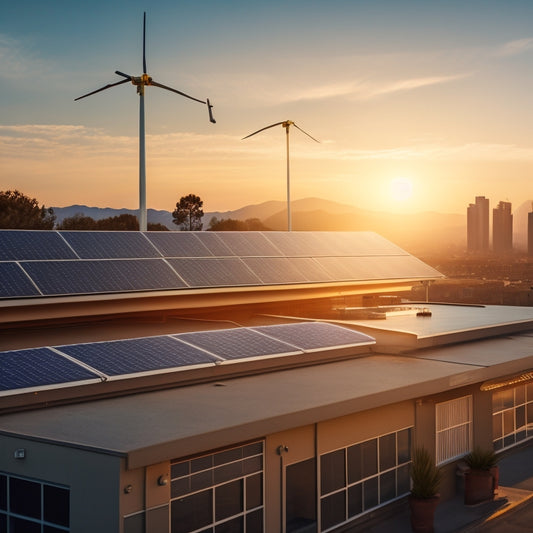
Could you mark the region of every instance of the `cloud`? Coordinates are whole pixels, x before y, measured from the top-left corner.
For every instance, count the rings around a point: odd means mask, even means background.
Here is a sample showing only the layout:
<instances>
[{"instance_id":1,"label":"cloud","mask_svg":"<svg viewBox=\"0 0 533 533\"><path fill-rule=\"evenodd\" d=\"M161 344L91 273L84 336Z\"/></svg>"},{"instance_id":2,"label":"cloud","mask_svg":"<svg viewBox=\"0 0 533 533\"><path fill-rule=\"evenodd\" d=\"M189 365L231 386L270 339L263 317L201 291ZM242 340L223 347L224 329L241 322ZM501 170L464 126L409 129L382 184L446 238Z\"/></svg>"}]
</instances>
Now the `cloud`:
<instances>
[{"instance_id":1,"label":"cloud","mask_svg":"<svg viewBox=\"0 0 533 533\"><path fill-rule=\"evenodd\" d=\"M14 80L32 77L38 77L43 76L48 69L42 61L23 48L20 42L4 34L0 34L0 63L3 67L0 71L0 78Z\"/></svg>"},{"instance_id":2,"label":"cloud","mask_svg":"<svg viewBox=\"0 0 533 533\"><path fill-rule=\"evenodd\" d=\"M524 38L521 39L510 41L506 43L499 48L496 53L497 56L512 56L520 54L528 51L533 49L533 38Z\"/></svg>"}]
</instances>

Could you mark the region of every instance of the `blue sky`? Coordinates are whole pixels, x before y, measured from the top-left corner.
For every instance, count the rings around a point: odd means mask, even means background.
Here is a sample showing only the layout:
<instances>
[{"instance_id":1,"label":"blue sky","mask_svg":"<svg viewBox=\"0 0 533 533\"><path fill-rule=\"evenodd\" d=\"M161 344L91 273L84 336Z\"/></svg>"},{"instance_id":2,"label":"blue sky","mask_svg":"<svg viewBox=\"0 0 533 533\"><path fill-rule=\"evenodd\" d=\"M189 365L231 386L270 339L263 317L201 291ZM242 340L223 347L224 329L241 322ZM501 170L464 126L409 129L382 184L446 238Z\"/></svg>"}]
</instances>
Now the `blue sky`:
<instances>
[{"instance_id":1,"label":"blue sky","mask_svg":"<svg viewBox=\"0 0 533 533\"><path fill-rule=\"evenodd\" d=\"M142 15L147 12L147 71L156 81L213 103L217 125L209 124L204 106L155 87L146 88L148 207L170 210L180 196L190 193L200 194L208 210L223 210L285 197L285 150L283 129L273 129L245 141L240 138L262 127L288 118L322 141L320 146L291 129L291 183L293 199L317 196L371 209L462 212L477 194L518 204L532 197L533 129L531 98L533 79L533 2L520 1L297 1L243 2L95 1L89 4L63 1L36 2L23 0L3 6L0 21L0 159L3 169L0 190L16 188L50 206L78 204L133 208L137 206L138 95L128 83L74 103L74 98L120 79L113 73L117 69L136 76L142 72ZM391 193L390 184L399 178L409 181L412 195L400 198Z\"/></svg>"}]
</instances>

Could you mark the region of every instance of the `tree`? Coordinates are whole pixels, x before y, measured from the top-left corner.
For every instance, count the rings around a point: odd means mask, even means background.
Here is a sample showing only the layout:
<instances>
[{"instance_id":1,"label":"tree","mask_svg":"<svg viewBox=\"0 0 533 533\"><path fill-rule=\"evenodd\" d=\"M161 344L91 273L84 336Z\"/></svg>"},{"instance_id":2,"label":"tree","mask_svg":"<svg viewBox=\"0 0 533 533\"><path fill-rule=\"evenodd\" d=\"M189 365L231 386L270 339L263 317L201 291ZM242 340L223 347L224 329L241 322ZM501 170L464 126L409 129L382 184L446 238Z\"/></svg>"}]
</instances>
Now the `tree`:
<instances>
[{"instance_id":1,"label":"tree","mask_svg":"<svg viewBox=\"0 0 533 533\"><path fill-rule=\"evenodd\" d=\"M190 231L202 231L203 225L201 220L204 214L202 209L203 205L203 202L200 197L190 193L189 195L182 197L176 205L176 209L172 213L174 224L180 226L181 230Z\"/></svg>"},{"instance_id":2,"label":"tree","mask_svg":"<svg viewBox=\"0 0 533 533\"><path fill-rule=\"evenodd\" d=\"M270 228L266 227L259 218L251 218L244 221L236 219L219 219L215 216L210 219L208 231L270 231Z\"/></svg>"},{"instance_id":3,"label":"tree","mask_svg":"<svg viewBox=\"0 0 533 533\"><path fill-rule=\"evenodd\" d=\"M57 230L97 230L97 221L90 216L86 216L82 213L78 213L70 217L64 218L62 222L57 225Z\"/></svg>"},{"instance_id":4,"label":"tree","mask_svg":"<svg viewBox=\"0 0 533 533\"><path fill-rule=\"evenodd\" d=\"M52 208L47 208L43 205L39 207L38 201L34 198L32 199L17 190L9 190L5 191L0 191L0 228L9 229L32 229L49 230L53 229L56 218Z\"/></svg>"}]
</instances>

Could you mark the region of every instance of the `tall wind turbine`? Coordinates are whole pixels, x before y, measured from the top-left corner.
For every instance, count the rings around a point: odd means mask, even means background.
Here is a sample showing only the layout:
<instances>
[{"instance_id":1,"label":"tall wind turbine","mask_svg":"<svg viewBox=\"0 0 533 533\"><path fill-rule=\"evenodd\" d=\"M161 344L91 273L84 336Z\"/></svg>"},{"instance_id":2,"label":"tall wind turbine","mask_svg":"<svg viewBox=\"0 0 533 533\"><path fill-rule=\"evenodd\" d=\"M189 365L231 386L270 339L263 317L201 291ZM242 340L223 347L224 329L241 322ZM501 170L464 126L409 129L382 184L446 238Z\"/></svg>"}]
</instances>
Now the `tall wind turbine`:
<instances>
[{"instance_id":1,"label":"tall wind turbine","mask_svg":"<svg viewBox=\"0 0 533 533\"><path fill-rule=\"evenodd\" d=\"M291 213L290 204L290 170L289 147L289 129L291 125L292 125L306 135L319 144L320 142L302 129L292 121L288 120L280 122L264 127L248 135L241 140L243 140L248 138L267 129L281 125L286 131L286 154L287 176L287 205L288 227L288 231L292 231Z\"/></svg>"},{"instance_id":2,"label":"tall wind turbine","mask_svg":"<svg viewBox=\"0 0 533 533\"><path fill-rule=\"evenodd\" d=\"M215 123L212 112L212 106L208 98L205 101L191 96L180 91L154 81L152 77L147 74L146 59L146 38L146 12L144 12L143 23L143 74L140 76L134 76L118 71L114 72L125 79L112 83L79 97L75 99L76 101L115 86L130 82L137 87L137 92L140 98L139 127L139 221L140 231L147 231L146 191L146 175L145 152L145 122L144 99L145 86L153 86L168 90L200 103L207 105L210 122Z\"/></svg>"}]
</instances>

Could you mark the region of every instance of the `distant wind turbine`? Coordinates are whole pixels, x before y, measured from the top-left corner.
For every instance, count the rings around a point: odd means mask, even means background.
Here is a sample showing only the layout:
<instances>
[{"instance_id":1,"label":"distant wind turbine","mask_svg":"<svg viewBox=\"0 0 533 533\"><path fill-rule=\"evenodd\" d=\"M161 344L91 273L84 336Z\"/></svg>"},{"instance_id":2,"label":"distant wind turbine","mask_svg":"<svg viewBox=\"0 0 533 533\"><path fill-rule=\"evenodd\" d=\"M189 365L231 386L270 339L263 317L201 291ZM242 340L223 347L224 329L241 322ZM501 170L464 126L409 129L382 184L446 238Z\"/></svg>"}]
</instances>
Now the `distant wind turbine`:
<instances>
[{"instance_id":1,"label":"distant wind turbine","mask_svg":"<svg viewBox=\"0 0 533 533\"><path fill-rule=\"evenodd\" d=\"M139 214L139 221L140 231L147 231L146 191L146 175L145 152L145 125L144 94L145 86L153 86L168 90L200 103L207 105L210 122L215 123L212 112L212 106L209 100L204 101L196 98L177 90L154 81L152 77L147 75L145 46L146 26L146 11L143 18L143 74L140 76L132 76L119 71L115 71L116 74L126 79L109 84L75 99L76 101L115 86L130 82L137 87L137 92L140 97L139 130L139 195L140 199Z\"/></svg>"},{"instance_id":2,"label":"distant wind turbine","mask_svg":"<svg viewBox=\"0 0 533 533\"><path fill-rule=\"evenodd\" d=\"M292 121L288 120L280 122L264 127L248 135L241 140L243 140L248 138L267 129L281 125L286 131L286 154L287 176L287 207L288 227L288 231L292 231L291 215L290 202L290 170L289 147L289 129L291 125L292 125L306 135L319 144L320 142L302 129Z\"/></svg>"}]
</instances>

